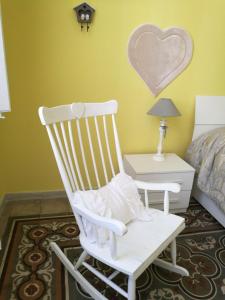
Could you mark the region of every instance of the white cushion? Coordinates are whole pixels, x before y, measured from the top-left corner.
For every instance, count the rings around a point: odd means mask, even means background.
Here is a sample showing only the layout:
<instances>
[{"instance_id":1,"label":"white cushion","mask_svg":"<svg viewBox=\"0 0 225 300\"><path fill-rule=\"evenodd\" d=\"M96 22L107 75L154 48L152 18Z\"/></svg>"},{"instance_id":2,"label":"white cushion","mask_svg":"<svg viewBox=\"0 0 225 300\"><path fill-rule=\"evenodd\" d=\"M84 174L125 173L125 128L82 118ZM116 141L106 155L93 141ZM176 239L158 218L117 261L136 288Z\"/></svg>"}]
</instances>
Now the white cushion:
<instances>
[{"instance_id":1,"label":"white cushion","mask_svg":"<svg viewBox=\"0 0 225 300\"><path fill-rule=\"evenodd\" d=\"M135 183L131 177L124 173L118 173L111 181L111 182L97 190L79 191L75 192L74 201L79 203L92 212L101 216L112 218L119 220L126 224L135 219L147 221L151 220L151 218L141 202L137 187ZM85 220L83 220L84 229L85 229L87 236L92 242L96 242L96 232L101 243L104 243L108 239L109 235L107 230L100 228L94 228L94 226Z\"/></svg>"}]
</instances>

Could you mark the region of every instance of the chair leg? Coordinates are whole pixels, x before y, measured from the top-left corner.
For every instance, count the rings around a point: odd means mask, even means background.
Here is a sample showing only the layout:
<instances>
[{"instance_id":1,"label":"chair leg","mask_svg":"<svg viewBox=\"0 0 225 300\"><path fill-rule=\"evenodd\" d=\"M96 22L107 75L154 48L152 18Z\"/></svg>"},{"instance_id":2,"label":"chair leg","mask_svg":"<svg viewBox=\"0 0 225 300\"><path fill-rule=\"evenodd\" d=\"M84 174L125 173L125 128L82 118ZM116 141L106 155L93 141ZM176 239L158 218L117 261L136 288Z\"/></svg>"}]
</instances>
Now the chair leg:
<instances>
[{"instance_id":1,"label":"chair leg","mask_svg":"<svg viewBox=\"0 0 225 300\"><path fill-rule=\"evenodd\" d=\"M136 298L136 281L133 276L129 276L128 279L128 300L135 300Z\"/></svg>"},{"instance_id":2,"label":"chair leg","mask_svg":"<svg viewBox=\"0 0 225 300\"><path fill-rule=\"evenodd\" d=\"M55 242L51 242L50 244L52 249L54 252L58 257L67 270L72 276L83 288L93 299L98 300L107 300L107 298L100 293L102 292L99 291L87 281L84 277L74 266L65 255L59 247ZM85 250L81 255L83 260ZM81 258L80 256L79 261Z\"/></svg>"},{"instance_id":3,"label":"chair leg","mask_svg":"<svg viewBox=\"0 0 225 300\"><path fill-rule=\"evenodd\" d=\"M75 269L78 269L82 264L85 260L88 254L88 253L84 250L80 256L78 260L75 264Z\"/></svg>"},{"instance_id":4,"label":"chair leg","mask_svg":"<svg viewBox=\"0 0 225 300\"><path fill-rule=\"evenodd\" d=\"M179 267L176 263L177 250L176 249L176 239L174 239L171 244L171 253L172 263L164 261L165 260L159 259L157 259L152 263L160 267L164 268L168 270L179 274L183 276L189 276L189 272L184 268L180 266Z\"/></svg>"},{"instance_id":5,"label":"chair leg","mask_svg":"<svg viewBox=\"0 0 225 300\"><path fill-rule=\"evenodd\" d=\"M170 248L171 253L171 257L173 265L176 265L177 249L176 248L176 239L174 239L171 244L171 250Z\"/></svg>"}]
</instances>

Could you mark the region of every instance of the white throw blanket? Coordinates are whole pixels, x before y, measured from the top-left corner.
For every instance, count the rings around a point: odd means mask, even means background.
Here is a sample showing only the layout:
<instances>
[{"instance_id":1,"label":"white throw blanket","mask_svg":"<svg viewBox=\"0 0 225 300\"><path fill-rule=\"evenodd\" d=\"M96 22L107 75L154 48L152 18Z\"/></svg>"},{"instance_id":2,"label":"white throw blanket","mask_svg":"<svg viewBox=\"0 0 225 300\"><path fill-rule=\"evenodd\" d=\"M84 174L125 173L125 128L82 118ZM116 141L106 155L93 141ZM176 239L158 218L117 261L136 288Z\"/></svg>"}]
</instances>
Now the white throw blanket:
<instances>
[{"instance_id":1,"label":"white throw blanket","mask_svg":"<svg viewBox=\"0 0 225 300\"><path fill-rule=\"evenodd\" d=\"M152 218L150 214L150 210L146 209L140 199L137 187L133 179L129 176L124 173L119 173L112 179L110 183L104 186L97 190L77 191L74 196L74 203L78 203L97 215L115 219L119 220L126 224L133 220L137 219L143 221L150 221ZM100 243L104 243L109 237L108 230L94 226L85 220L83 220L84 228L86 232L88 239L92 242L96 242L96 233L100 242Z\"/></svg>"}]
</instances>

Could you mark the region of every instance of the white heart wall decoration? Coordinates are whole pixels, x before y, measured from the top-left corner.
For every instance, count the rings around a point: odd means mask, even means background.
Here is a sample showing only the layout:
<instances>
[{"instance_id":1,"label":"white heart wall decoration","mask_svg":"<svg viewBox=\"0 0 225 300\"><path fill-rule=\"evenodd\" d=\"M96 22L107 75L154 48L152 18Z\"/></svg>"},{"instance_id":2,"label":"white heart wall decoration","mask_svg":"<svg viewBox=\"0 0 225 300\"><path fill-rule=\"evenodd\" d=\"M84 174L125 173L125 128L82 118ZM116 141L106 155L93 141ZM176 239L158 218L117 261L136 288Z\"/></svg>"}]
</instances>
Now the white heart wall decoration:
<instances>
[{"instance_id":1,"label":"white heart wall decoration","mask_svg":"<svg viewBox=\"0 0 225 300\"><path fill-rule=\"evenodd\" d=\"M132 34L129 40L128 49L128 56L131 64L153 93L156 96L173 80L185 69L191 60L192 56L192 39L186 31L180 28L175 27L163 30L154 25L146 24L137 28Z\"/></svg>"}]
</instances>

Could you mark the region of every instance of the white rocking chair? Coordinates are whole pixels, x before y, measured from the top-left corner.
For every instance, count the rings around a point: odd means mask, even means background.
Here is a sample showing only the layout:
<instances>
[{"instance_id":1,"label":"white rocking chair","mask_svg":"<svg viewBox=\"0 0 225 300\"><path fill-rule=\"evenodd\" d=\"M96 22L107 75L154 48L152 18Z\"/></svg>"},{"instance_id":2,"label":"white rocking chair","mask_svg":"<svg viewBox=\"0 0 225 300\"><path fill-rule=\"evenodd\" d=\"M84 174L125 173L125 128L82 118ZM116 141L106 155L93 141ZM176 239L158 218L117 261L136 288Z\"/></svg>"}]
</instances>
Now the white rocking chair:
<instances>
[{"instance_id":1,"label":"white rocking chair","mask_svg":"<svg viewBox=\"0 0 225 300\"><path fill-rule=\"evenodd\" d=\"M136 300L136 280L151 263L184 276L189 276L188 271L176 264L176 237L185 227L184 219L178 216L169 213L169 192L180 192L180 186L175 183L151 183L136 181L137 188L144 190L145 200L145 205L148 206L148 191L164 191L164 211L157 211L157 217L149 222L133 221L126 225L115 219L103 217L95 214L79 205L71 206L80 230L80 242L84 250L74 266L55 243L51 243L51 247L69 272L83 288L88 293L95 299L100 300L107 299L93 286L84 277L79 270L80 266L84 266L96 276L129 300ZM121 152L115 120L118 106L117 101L114 100L102 103L77 103L49 108L43 107L39 108L39 114L42 124L46 127L59 170L69 200L72 205L75 192L80 190L99 188L102 177L107 184L110 178L115 176L116 171L124 172ZM98 242L92 244L87 237L83 224L84 219L95 225L110 230L110 243L101 246ZM91 256L116 270L108 278L85 261L87 256ZM128 275L128 290L126 291L113 282L113 278L120 272ZM167 262L156 257L170 244L172 262ZM118 163L117 170L113 164L115 159ZM93 185L91 178L95 178Z\"/></svg>"}]
</instances>

